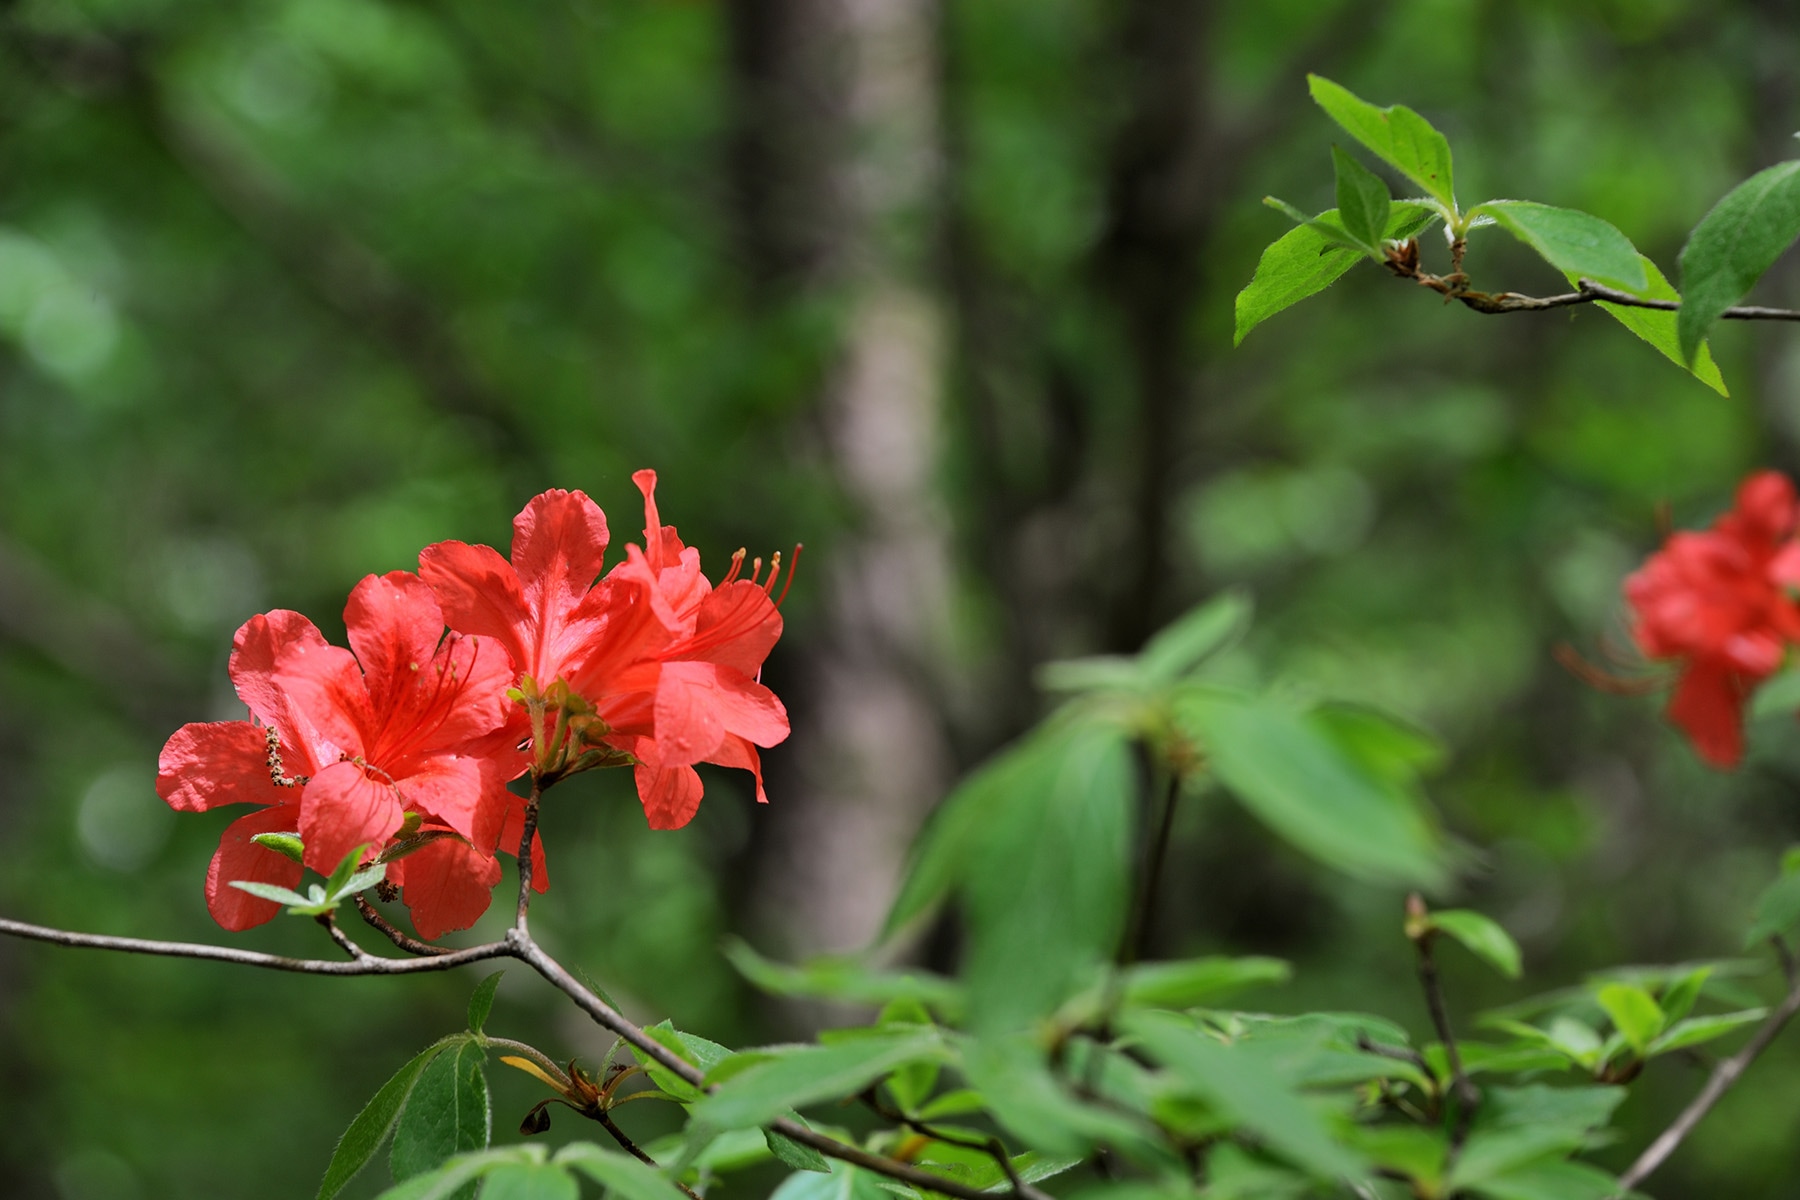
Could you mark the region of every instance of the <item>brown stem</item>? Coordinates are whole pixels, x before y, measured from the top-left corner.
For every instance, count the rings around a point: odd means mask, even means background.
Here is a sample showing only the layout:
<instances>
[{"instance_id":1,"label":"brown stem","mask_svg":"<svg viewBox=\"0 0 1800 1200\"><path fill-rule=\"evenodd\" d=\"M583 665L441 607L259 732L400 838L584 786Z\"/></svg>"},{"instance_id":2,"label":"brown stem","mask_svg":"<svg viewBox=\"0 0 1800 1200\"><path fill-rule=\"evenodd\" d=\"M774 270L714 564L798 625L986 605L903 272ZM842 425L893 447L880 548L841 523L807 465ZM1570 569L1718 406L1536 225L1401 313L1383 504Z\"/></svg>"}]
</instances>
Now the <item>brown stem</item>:
<instances>
[{"instance_id":1,"label":"brown stem","mask_svg":"<svg viewBox=\"0 0 1800 1200\"><path fill-rule=\"evenodd\" d=\"M1650 1144L1619 1179L1621 1193L1630 1191L1661 1166L1742 1075L1747 1068L1770 1044L1800 1009L1800 985L1793 985L1781 1003L1757 1030L1749 1042L1736 1054L1718 1063L1701 1090L1669 1127Z\"/></svg>"},{"instance_id":2,"label":"brown stem","mask_svg":"<svg viewBox=\"0 0 1800 1200\"><path fill-rule=\"evenodd\" d=\"M1466 1137L1480 1094L1465 1072L1450 1023L1432 948L1436 931L1428 924L1423 898L1415 893L1408 898L1408 935L1415 947L1418 959L1418 972L1432 1022L1443 1046L1452 1077L1452 1084L1460 1109L1452 1135L1452 1148L1459 1148Z\"/></svg>"},{"instance_id":3,"label":"brown stem","mask_svg":"<svg viewBox=\"0 0 1800 1200\"><path fill-rule=\"evenodd\" d=\"M1181 781L1180 773L1170 770L1158 827L1147 851L1143 881L1134 905L1126 938L1121 945L1120 965L1129 965L1139 960L1147 949L1152 927L1153 914L1160 887L1160 880L1170 840Z\"/></svg>"},{"instance_id":4,"label":"brown stem","mask_svg":"<svg viewBox=\"0 0 1800 1200\"><path fill-rule=\"evenodd\" d=\"M526 935L533 872L532 855L533 842L536 834L541 793L540 778L534 769L531 779L531 792L525 807L521 840L518 850L518 866L519 886L514 930L521 935Z\"/></svg>"},{"instance_id":5,"label":"brown stem","mask_svg":"<svg viewBox=\"0 0 1800 1200\"><path fill-rule=\"evenodd\" d=\"M413 938L387 920L365 897L357 895L354 902L365 922L382 934L399 949L418 956L439 956L453 952L447 948L433 945Z\"/></svg>"},{"instance_id":6,"label":"brown stem","mask_svg":"<svg viewBox=\"0 0 1800 1200\"><path fill-rule=\"evenodd\" d=\"M584 1115L590 1116L606 1130L622 1148L642 1162L653 1168L659 1167L656 1161L638 1146L610 1117L605 1109L596 1107L591 1110L584 1111ZM678 1180L671 1180L678 1189L692 1200L702 1200L697 1194Z\"/></svg>"},{"instance_id":7,"label":"brown stem","mask_svg":"<svg viewBox=\"0 0 1800 1200\"><path fill-rule=\"evenodd\" d=\"M315 918L335 943L347 953L353 961L375 960L375 956L371 955L353 941L337 926L334 914L326 911Z\"/></svg>"}]
</instances>

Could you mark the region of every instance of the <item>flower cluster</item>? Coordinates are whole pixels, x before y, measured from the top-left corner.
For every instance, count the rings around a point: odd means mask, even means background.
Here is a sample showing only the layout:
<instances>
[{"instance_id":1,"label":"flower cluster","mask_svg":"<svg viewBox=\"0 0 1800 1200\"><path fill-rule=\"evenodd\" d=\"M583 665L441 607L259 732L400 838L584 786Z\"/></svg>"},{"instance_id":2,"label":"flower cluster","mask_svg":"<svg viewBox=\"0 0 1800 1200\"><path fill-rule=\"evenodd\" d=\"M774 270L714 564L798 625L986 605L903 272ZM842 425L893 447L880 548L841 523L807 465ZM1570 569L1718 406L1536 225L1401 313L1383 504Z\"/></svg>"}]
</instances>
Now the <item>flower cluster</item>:
<instances>
[{"instance_id":1,"label":"flower cluster","mask_svg":"<svg viewBox=\"0 0 1800 1200\"><path fill-rule=\"evenodd\" d=\"M678 829L692 818L702 798L698 762L748 769L764 802L758 750L780 743L789 732L785 709L757 678L783 627L773 589L781 560L742 579L743 551L716 588L702 574L698 555L657 514L653 471L633 475L646 503L644 542L602 576L608 533L603 511L581 492L550 490L531 500L514 521L510 560L486 546L444 541L422 550L419 571L366 577L353 589L344 614L350 649L332 646L306 617L283 609L253 617L237 632L229 672L249 720L187 724L169 739L159 761L158 793L175 809L197 811L240 802L259 806L227 827L209 869L205 891L210 912L223 927L240 931L273 918L280 904L229 884L239 881L293 889L306 866L325 874L360 846L362 862L382 865L426 938L469 926L484 912L501 873L497 854L521 848L528 800L508 784L529 772L537 789L592 766L631 765L651 828ZM303 861L285 856L258 835L298 833ZM541 840L534 836L532 882L540 892L548 885Z\"/></svg>"},{"instance_id":2,"label":"flower cluster","mask_svg":"<svg viewBox=\"0 0 1800 1200\"><path fill-rule=\"evenodd\" d=\"M1781 666L1789 645L1800 641L1800 612L1791 589L1800 584L1800 506L1792 482L1774 471L1752 474L1739 488L1734 507L1704 532L1677 532L1625 583L1634 639L1646 657L1679 662L1679 674L1668 712L1705 760L1721 768L1736 765L1743 753L1743 711L1751 692Z\"/></svg>"}]
</instances>

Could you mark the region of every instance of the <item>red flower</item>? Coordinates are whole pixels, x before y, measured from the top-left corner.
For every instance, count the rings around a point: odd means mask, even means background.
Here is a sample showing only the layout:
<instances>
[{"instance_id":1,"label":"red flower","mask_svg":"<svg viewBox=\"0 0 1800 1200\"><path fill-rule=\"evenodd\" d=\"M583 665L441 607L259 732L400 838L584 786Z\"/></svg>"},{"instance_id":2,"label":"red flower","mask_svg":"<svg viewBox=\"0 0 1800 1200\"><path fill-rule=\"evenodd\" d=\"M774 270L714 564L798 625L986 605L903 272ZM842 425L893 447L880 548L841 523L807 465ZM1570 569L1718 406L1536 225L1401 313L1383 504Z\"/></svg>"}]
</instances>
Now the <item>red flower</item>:
<instances>
[{"instance_id":1,"label":"red flower","mask_svg":"<svg viewBox=\"0 0 1800 1200\"><path fill-rule=\"evenodd\" d=\"M208 869L205 890L209 910L220 926L237 932L271 920L281 906L227 885L231 881L265 882L292 889L301 881L301 865L251 840L256 834L298 831L300 787L291 780L314 773L337 755L293 710L286 696L272 683L276 649L306 619L291 611L254 616L237 632L228 670L239 695L262 725L241 721L187 724L170 737L160 756L157 791L172 807L184 811L204 811L220 805L250 803L264 806L228 825Z\"/></svg>"},{"instance_id":2,"label":"red flower","mask_svg":"<svg viewBox=\"0 0 1800 1200\"><path fill-rule=\"evenodd\" d=\"M230 880L264 880L290 887L299 880L299 866L248 841L253 833L297 829L305 845L305 864L324 874L359 844L385 848L412 812L419 815L421 831L447 833L388 865L388 879L402 887L416 927L428 939L471 924L485 909L501 871L493 853L507 823L516 825L523 802L504 786L526 765L509 741L493 736L507 718L506 685L510 671L500 648L444 631L443 619L428 587L410 573L366 577L353 591L344 615L353 652L329 645L314 625L297 613L279 611L253 618L240 631L231 676L256 721L184 726L165 747L158 790L175 808L202 808L244 800L268 806L229 827L208 880L209 908L226 928L242 929L273 917L279 906L221 886ZM268 754L272 731L279 757Z\"/></svg>"},{"instance_id":3,"label":"red flower","mask_svg":"<svg viewBox=\"0 0 1800 1200\"><path fill-rule=\"evenodd\" d=\"M789 732L784 708L755 678L782 629L769 584L737 579L742 553L716 590L702 575L697 551L682 544L674 528L661 525L654 502L655 473L641 470L634 477L646 501L646 548L627 546L627 560L596 584L608 538L603 513L581 492L549 491L532 500L515 520L510 563L489 548L450 541L429 547L421 554L421 575L433 588L453 630L492 638L506 647L532 700L547 704L551 686L560 681L594 720L582 745L602 744L635 756L638 789L652 828L678 828L690 820L702 796L695 762L747 768L757 775L758 800L764 802L756 747L778 744ZM533 729L541 768L566 751L546 729Z\"/></svg>"},{"instance_id":4,"label":"red flower","mask_svg":"<svg viewBox=\"0 0 1800 1200\"><path fill-rule=\"evenodd\" d=\"M1734 509L1717 520L1710 531L1677 533L1625 582L1626 597L1634 613L1633 636L1647 657L1680 661L1680 676L1668 710L1670 718L1686 732L1702 758L1721 768L1736 765L1743 752L1743 705L1756 686L1780 667L1788 641L1800 640L1800 613L1787 588L1800 580L1800 546L1792 540L1800 524L1800 505L1791 482L1776 472L1761 472L1746 479L1739 489Z\"/></svg>"}]
</instances>

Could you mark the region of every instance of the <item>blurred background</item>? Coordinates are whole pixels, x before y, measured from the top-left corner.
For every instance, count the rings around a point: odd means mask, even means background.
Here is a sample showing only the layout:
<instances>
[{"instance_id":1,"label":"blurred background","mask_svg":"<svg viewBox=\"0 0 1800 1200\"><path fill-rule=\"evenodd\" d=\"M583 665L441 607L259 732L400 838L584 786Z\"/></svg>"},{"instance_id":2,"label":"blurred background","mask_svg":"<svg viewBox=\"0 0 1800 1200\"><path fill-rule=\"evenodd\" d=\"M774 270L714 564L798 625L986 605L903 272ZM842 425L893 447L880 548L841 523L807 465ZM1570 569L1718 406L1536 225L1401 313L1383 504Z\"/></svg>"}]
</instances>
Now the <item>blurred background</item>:
<instances>
[{"instance_id":1,"label":"blurred background","mask_svg":"<svg viewBox=\"0 0 1800 1200\"><path fill-rule=\"evenodd\" d=\"M781 956L863 945L879 922L911 836L953 779L1044 711L1031 670L1056 656L1136 649L1157 626L1227 584L1250 587L1261 612L1239 672L1393 706L1442 736L1449 750L1433 791L1451 829L1482 850L1453 900L1496 915L1525 945L1528 980L1506 986L1463 957L1444 965L1458 1019L1610 965L1732 956L1755 895L1800 827L1791 715L1760 721L1744 771L1710 774L1657 718L1658 701L1594 693L1553 662L1561 641L1600 661L1621 641L1618 584L1671 521L1707 521L1753 466L1800 467L1800 347L1785 327L1722 328L1714 344L1733 396L1715 396L1593 310L1482 318L1365 268L1231 348L1232 298L1286 222L1257 202L1271 191L1312 211L1331 206L1330 123L1306 98L1305 71L1422 111L1451 137L1464 203L1502 194L1596 211L1672 273L1683 234L1734 181L1793 152L1800 25L1773 0L560 0L504 5L465 0L3 0L0 4L0 843L0 912L77 929L326 953L308 922L225 936L203 909L204 866L229 813L174 816L152 792L157 750L182 722L238 714L224 668L233 629L257 610L299 608L335 638L349 586L449 536L506 547L512 513L543 487L583 488L608 510L618 546L642 524L630 471L656 467L663 510L716 575L734 549L807 548L767 678L794 712L794 737L767 757L771 805L757 809L740 774L718 773L688 830L649 835L625 775L584 776L552 796L543 938L633 1012L736 1045L804 1032L810 1015L755 997L716 953L728 932ZM478 970L409 980L315 980L0 942L0 1195L77 1200L310 1196L338 1133L389 1071L459 1021ZM1285 955L1298 979L1247 1004L1378 1010L1425 1030L1394 893L1326 878L1226 804L1184 808L1156 950ZM1789 1037L1659 1176L1659 1196L1792 1196L1800 1044ZM489 1027L592 1062L606 1045L515 968ZM1623 1113L1641 1143L1699 1083L1699 1064L1660 1061ZM1469 255L1477 287L1561 291L1561 280L1490 231ZM522 1077L497 1081L495 1127L507 1132L537 1094ZM1778 267L1754 298L1794 303L1794 272ZM949 929L917 950L942 966L955 949Z\"/></svg>"}]
</instances>

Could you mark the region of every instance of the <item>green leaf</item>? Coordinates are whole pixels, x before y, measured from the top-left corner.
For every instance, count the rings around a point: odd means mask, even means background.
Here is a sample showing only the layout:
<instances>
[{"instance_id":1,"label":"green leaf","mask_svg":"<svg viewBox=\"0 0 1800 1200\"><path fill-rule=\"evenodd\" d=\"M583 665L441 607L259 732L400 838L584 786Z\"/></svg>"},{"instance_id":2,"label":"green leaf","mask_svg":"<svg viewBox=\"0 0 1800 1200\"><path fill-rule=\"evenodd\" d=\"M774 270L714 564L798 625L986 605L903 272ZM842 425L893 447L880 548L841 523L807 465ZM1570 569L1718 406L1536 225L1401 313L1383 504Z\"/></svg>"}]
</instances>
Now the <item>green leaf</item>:
<instances>
[{"instance_id":1,"label":"green leaf","mask_svg":"<svg viewBox=\"0 0 1800 1200\"><path fill-rule=\"evenodd\" d=\"M1471 1186L1473 1192L1490 1200L1613 1200L1620 1192L1617 1180L1601 1170L1580 1162L1550 1159L1522 1167L1502 1175L1491 1177Z\"/></svg>"},{"instance_id":2,"label":"green leaf","mask_svg":"<svg viewBox=\"0 0 1800 1200\"><path fill-rule=\"evenodd\" d=\"M647 1034L704 1073L709 1072L720 1063L733 1056L733 1050L701 1037L676 1030L668 1020L644 1028ZM701 1091L657 1063L633 1045L631 1052L658 1088L684 1102L700 1099Z\"/></svg>"},{"instance_id":3,"label":"green leaf","mask_svg":"<svg viewBox=\"0 0 1800 1200\"><path fill-rule=\"evenodd\" d=\"M551 1161L555 1164L575 1169L608 1190L608 1194L620 1200L684 1200L683 1193L654 1168L624 1154L584 1142L567 1145L554 1155Z\"/></svg>"},{"instance_id":4,"label":"green leaf","mask_svg":"<svg viewBox=\"0 0 1800 1200\"><path fill-rule=\"evenodd\" d=\"M1790 870L1784 868L1783 873L1763 891L1758 901L1755 916L1746 934L1745 947L1749 948L1785 933L1800 921L1800 871Z\"/></svg>"},{"instance_id":5,"label":"green leaf","mask_svg":"<svg viewBox=\"0 0 1800 1200\"><path fill-rule=\"evenodd\" d=\"M790 1110L818 1101L853 1095L905 1063L943 1055L942 1040L934 1031L884 1034L829 1045L805 1047L758 1063L721 1083L716 1090L693 1105L691 1118L720 1130L767 1124Z\"/></svg>"},{"instance_id":6,"label":"green leaf","mask_svg":"<svg viewBox=\"0 0 1800 1200\"><path fill-rule=\"evenodd\" d=\"M1597 306L1674 363L1722 396L1729 393L1707 343L1702 340L1697 357L1691 363L1679 346L1678 312L1619 305L1600 301ZM1680 301L1681 297L1650 258L1639 255L1649 285L1637 294L1649 299ZM1579 275L1568 274L1571 284L1579 285Z\"/></svg>"},{"instance_id":7,"label":"green leaf","mask_svg":"<svg viewBox=\"0 0 1800 1200\"><path fill-rule=\"evenodd\" d=\"M1142 673L1148 681L1158 684L1172 683L1202 662L1235 642L1249 628L1253 607L1248 593L1231 589L1186 613L1151 637L1136 658Z\"/></svg>"},{"instance_id":8,"label":"green leaf","mask_svg":"<svg viewBox=\"0 0 1800 1200\"><path fill-rule=\"evenodd\" d=\"M457 1035L434 1044L421 1052L399 1069L378 1091L352 1121L338 1142L320 1185L316 1200L331 1200L371 1159L386 1139L420 1074L432 1059L462 1035Z\"/></svg>"},{"instance_id":9,"label":"green leaf","mask_svg":"<svg viewBox=\"0 0 1800 1200\"><path fill-rule=\"evenodd\" d=\"M1600 988L1596 996L1597 1001L1613 1022L1615 1027L1636 1053L1642 1056L1650 1043L1663 1029L1665 1018L1661 1008L1647 990L1637 985L1614 983Z\"/></svg>"},{"instance_id":10,"label":"green leaf","mask_svg":"<svg viewBox=\"0 0 1800 1200\"><path fill-rule=\"evenodd\" d=\"M1433 927L1456 940L1492 966L1508 979L1519 979L1521 972L1521 953L1516 943L1502 927L1488 917L1471 910L1445 910L1431 913L1430 920Z\"/></svg>"},{"instance_id":11,"label":"green leaf","mask_svg":"<svg viewBox=\"0 0 1800 1200\"><path fill-rule=\"evenodd\" d=\"M888 971L875 968L852 956L821 956L799 965L780 964L764 957L740 939L728 938L723 947L725 957L744 977L759 988L772 994L836 1000L862 1004L886 1004L899 999L918 1000L949 1016L961 1012L964 991L956 982L923 970Z\"/></svg>"},{"instance_id":12,"label":"green leaf","mask_svg":"<svg viewBox=\"0 0 1800 1200\"><path fill-rule=\"evenodd\" d=\"M1386 183L1354 158L1334 145L1332 149L1335 170L1337 210L1346 232L1365 247L1373 257L1381 258L1380 246L1388 223L1392 198Z\"/></svg>"},{"instance_id":13,"label":"green leaf","mask_svg":"<svg viewBox=\"0 0 1800 1200\"><path fill-rule=\"evenodd\" d=\"M1610 223L1588 213L1525 201L1490 200L1471 210L1470 217L1487 216L1530 247L1561 272L1578 278L1587 277L1639 295L1650 286L1643 258L1625 235Z\"/></svg>"},{"instance_id":14,"label":"green leaf","mask_svg":"<svg viewBox=\"0 0 1800 1200\"><path fill-rule=\"evenodd\" d=\"M1234 345L1240 344L1251 329L1288 307L1327 288L1363 258L1321 231L1321 227L1342 227L1337 210L1329 210L1287 233L1264 249L1252 280L1236 297ZM1435 210L1419 203L1393 203L1385 238L1403 240L1415 236L1437 217Z\"/></svg>"},{"instance_id":15,"label":"green leaf","mask_svg":"<svg viewBox=\"0 0 1800 1200\"><path fill-rule=\"evenodd\" d=\"M1060 1156L1086 1156L1103 1143L1139 1164L1158 1169L1180 1169L1181 1163L1167 1151L1145 1123L1113 1107L1078 1099L1048 1067L1041 1050L1021 1037L977 1041L964 1047L961 1071L986 1102L986 1112L1006 1130L1040 1151Z\"/></svg>"},{"instance_id":16,"label":"green leaf","mask_svg":"<svg viewBox=\"0 0 1800 1200\"><path fill-rule=\"evenodd\" d=\"M1121 1026L1186 1089L1209 1102L1234 1121L1252 1130L1284 1157L1323 1179L1358 1174L1367 1166L1359 1155L1336 1141L1306 1100L1277 1077L1266 1057L1256 1052L1249 1041L1226 1045L1204 1033L1190 1021L1168 1013L1138 1012L1122 1015Z\"/></svg>"},{"instance_id":17,"label":"green leaf","mask_svg":"<svg viewBox=\"0 0 1800 1200\"><path fill-rule=\"evenodd\" d=\"M1422 117L1409 108L1397 105L1382 109L1360 99L1336 83L1316 75L1307 76L1312 97L1346 132L1437 200L1447 212L1455 213L1451 151L1445 138Z\"/></svg>"},{"instance_id":18,"label":"green leaf","mask_svg":"<svg viewBox=\"0 0 1800 1200\"><path fill-rule=\"evenodd\" d=\"M480 1033L492 1009L498 986L505 971L496 971L484 978L475 988L468 1005L468 1027L472 1033Z\"/></svg>"},{"instance_id":19,"label":"green leaf","mask_svg":"<svg viewBox=\"0 0 1800 1200\"><path fill-rule=\"evenodd\" d=\"M1611 1086L1554 1087L1539 1083L1516 1087L1495 1085L1484 1087L1477 1119L1480 1127L1490 1129L1516 1128L1537 1125L1552 1125L1586 1131L1605 1125L1626 1095L1626 1088Z\"/></svg>"},{"instance_id":20,"label":"green leaf","mask_svg":"<svg viewBox=\"0 0 1800 1200\"><path fill-rule=\"evenodd\" d=\"M255 843L276 851L297 864L302 863L304 846L298 833L274 832L253 835L250 840Z\"/></svg>"},{"instance_id":21,"label":"green leaf","mask_svg":"<svg viewBox=\"0 0 1800 1200\"><path fill-rule=\"evenodd\" d=\"M768 1129L762 1131L768 1150L781 1162L794 1170L829 1173L831 1168L828 1160L816 1150Z\"/></svg>"},{"instance_id":22,"label":"green leaf","mask_svg":"<svg viewBox=\"0 0 1800 1200\"><path fill-rule=\"evenodd\" d=\"M1664 987L1658 997L1659 1004L1663 1011L1666 1023L1672 1024L1687 1016L1696 1003L1712 971L1711 966L1700 966Z\"/></svg>"},{"instance_id":23,"label":"green leaf","mask_svg":"<svg viewBox=\"0 0 1800 1200\"><path fill-rule=\"evenodd\" d=\"M1763 1020L1769 1011L1765 1008L1757 1008L1738 1012L1686 1019L1675 1023L1648 1044L1645 1057L1671 1052L1707 1042Z\"/></svg>"},{"instance_id":24,"label":"green leaf","mask_svg":"<svg viewBox=\"0 0 1800 1200\"><path fill-rule=\"evenodd\" d=\"M1446 876L1438 840L1409 792L1371 775L1343 753L1324 729L1304 714L1274 701L1212 689L1192 688L1175 697L1175 721L1204 747L1210 766L1224 787L1281 837L1328 865L1360 878L1425 886L1437 886Z\"/></svg>"},{"instance_id":25,"label":"green leaf","mask_svg":"<svg viewBox=\"0 0 1800 1200\"><path fill-rule=\"evenodd\" d=\"M289 889L267 883L251 881L230 881L229 885L261 898L296 908L311 908L316 907L309 898Z\"/></svg>"},{"instance_id":26,"label":"green leaf","mask_svg":"<svg viewBox=\"0 0 1800 1200\"><path fill-rule=\"evenodd\" d=\"M353 848L347 852L334 868L327 879L324 886L326 896L335 899L343 893L345 886L356 873L356 868L363 854L369 848L367 843Z\"/></svg>"},{"instance_id":27,"label":"green leaf","mask_svg":"<svg viewBox=\"0 0 1800 1200\"><path fill-rule=\"evenodd\" d=\"M560 1166L546 1163L532 1164L502 1164L487 1175L481 1193L481 1200L579 1200L580 1190L577 1181Z\"/></svg>"},{"instance_id":28,"label":"green leaf","mask_svg":"<svg viewBox=\"0 0 1800 1200\"><path fill-rule=\"evenodd\" d=\"M380 882L386 877L387 867L384 863L379 863L352 875L329 896L331 900L338 901L362 891Z\"/></svg>"},{"instance_id":29,"label":"green leaf","mask_svg":"<svg viewBox=\"0 0 1800 1200\"><path fill-rule=\"evenodd\" d=\"M968 920L964 975L969 991L969 1025L981 1031L1017 1028L1055 1010L1072 993L1084 987L1117 947L1129 888L1135 784L1126 733L1119 724L1083 710L1066 710L991 760L955 790L922 838L889 922L890 930L906 922L952 888L962 895Z\"/></svg>"},{"instance_id":30,"label":"green leaf","mask_svg":"<svg viewBox=\"0 0 1800 1200\"><path fill-rule=\"evenodd\" d=\"M834 1160L828 1164L829 1174L824 1176L809 1172L800 1173L789 1177L769 1196L769 1200L892 1200L892 1195L883 1184L881 1177L843 1162Z\"/></svg>"},{"instance_id":31,"label":"green leaf","mask_svg":"<svg viewBox=\"0 0 1800 1200\"><path fill-rule=\"evenodd\" d=\"M428 1064L408 1096L395 1130L389 1165L395 1179L400 1182L438 1167L455 1154L487 1148L490 1132L489 1094L483 1067L486 1052L471 1040L465 1040L453 1050L439 1055Z\"/></svg>"},{"instance_id":32,"label":"green leaf","mask_svg":"<svg viewBox=\"0 0 1800 1200\"><path fill-rule=\"evenodd\" d=\"M1800 234L1800 162L1787 162L1761 171L1725 195L1696 226L1679 256L1683 297L1678 317L1679 344L1685 359L1691 361L1705 334L1724 311L1741 301L1757 281Z\"/></svg>"},{"instance_id":33,"label":"green leaf","mask_svg":"<svg viewBox=\"0 0 1800 1200\"><path fill-rule=\"evenodd\" d=\"M478 1180L507 1165L540 1163L545 1152L540 1146L509 1146L455 1156L436 1168L400 1182L380 1194L379 1200L464 1200L474 1195Z\"/></svg>"},{"instance_id":34,"label":"green leaf","mask_svg":"<svg viewBox=\"0 0 1800 1200\"><path fill-rule=\"evenodd\" d=\"M1215 956L1179 961L1135 964L1121 972L1120 991L1125 1005L1148 1008L1185 1009L1215 1000L1223 995L1246 987L1284 983L1291 977L1291 968L1283 960L1261 957L1219 957Z\"/></svg>"},{"instance_id":35,"label":"green leaf","mask_svg":"<svg viewBox=\"0 0 1800 1200\"><path fill-rule=\"evenodd\" d=\"M1449 1174L1448 1190L1452 1192L1474 1187L1545 1161L1562 1159L1583 1145L1587 1130L1578 1126L1554 1126L1541 1124L1473 1133L1463 1146Z\"/></svg>"},{"instance_id":36,"label":"green leaf","mask_svg":"<svg viewBox=\"0 0 1800 1200\"><path fill-rule=\"evenodd\" d=\"M1314 229L1331 244L1358 252L1358 256L1373 253L1373 248L1348 232L1342 224L1341 215L1337 220L1329 222L1308 215L1292 204L1273 196L1264 196L1263 204L1280 212L1294 222Z\"/></svg>"}]
</instances>

